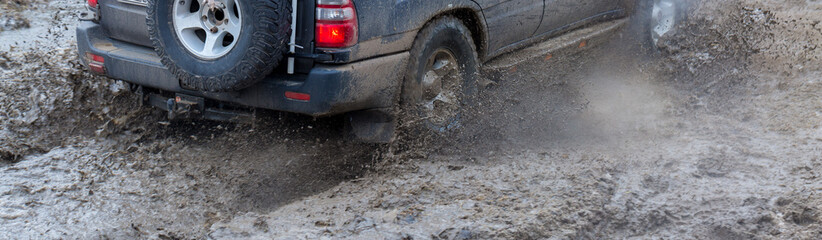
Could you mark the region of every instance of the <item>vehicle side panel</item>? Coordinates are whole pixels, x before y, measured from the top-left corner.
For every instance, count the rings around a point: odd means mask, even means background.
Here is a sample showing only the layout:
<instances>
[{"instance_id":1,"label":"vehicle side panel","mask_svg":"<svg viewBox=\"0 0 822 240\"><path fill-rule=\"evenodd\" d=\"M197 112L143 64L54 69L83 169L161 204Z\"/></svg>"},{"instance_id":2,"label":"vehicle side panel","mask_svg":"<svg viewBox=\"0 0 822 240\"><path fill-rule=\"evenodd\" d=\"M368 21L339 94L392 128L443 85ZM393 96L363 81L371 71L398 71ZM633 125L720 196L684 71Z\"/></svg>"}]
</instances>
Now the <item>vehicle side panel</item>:
<instances>
[{"instance_id":1,"label":"vehicle side panel","mask_svg":"<svg viewBox=\"0 0 822 240\"><path fill-rule=\"evenodd\" d=\"M539 0L477 0L483 10L487 25L488 39L488 50L495 51L501 48L528 38L533 35L540 23L543 13L543 2Z\"/></svg>"},{"instance_id":2,"label":"vehicle side panel","mask_svg":"<svg viewBox=\"0 0 822 240\"><path fill-rule=\"evenodd\" d=\"M441 13L460 8L468 8L480 12L479 6L475 2L468 0L434 1L430 0L354 0L358 15L359 27L359 41L366 41L376 38L380 38L422 28L425 23L433 17Z\"/></svg>"},{"instance_id":3,"label":"vehicle side panel","mask_svg":"<svg viewBox=\"0 0 822 240\"><path fill-rule=\"evenodd\" d=\"M357 11L359 24L359 44L351 49L351 55L348 61L355 61L388 54L409 50L418 31L430 20L436 16L457 9L469 9L475 13L479 19L482 19L482 13L478 4L471 0L436 1L430 0L354 0Z\"/></svg>"},{"instance_id":4,"label":"vehicle side panel","mask_svg":"<svg viewBox=\"0 0 822 240\"><path fill-rule=\"evenodd\" d=\"M539 34L551 31L605 12L618 9L620 8L620 1L606 0L545 0L546 5L545 6L544 19L537 33Z\"/></svg>"},{"instance_id":5,"label":"vehicle side panel","mask_svg":"<svg viewBox=\"0 0 822 240\"><path fill-rule=\"evenodd\" d=\"M536 34L530 37L523 38L519 41L500 48L495 51L487 51L484 60L488 60L505 53L509 52L546 40L563 33L592 23L615 19L627 16L633 11L635 0L546 0L545 15Z\"/></svg>"}]
</instances>

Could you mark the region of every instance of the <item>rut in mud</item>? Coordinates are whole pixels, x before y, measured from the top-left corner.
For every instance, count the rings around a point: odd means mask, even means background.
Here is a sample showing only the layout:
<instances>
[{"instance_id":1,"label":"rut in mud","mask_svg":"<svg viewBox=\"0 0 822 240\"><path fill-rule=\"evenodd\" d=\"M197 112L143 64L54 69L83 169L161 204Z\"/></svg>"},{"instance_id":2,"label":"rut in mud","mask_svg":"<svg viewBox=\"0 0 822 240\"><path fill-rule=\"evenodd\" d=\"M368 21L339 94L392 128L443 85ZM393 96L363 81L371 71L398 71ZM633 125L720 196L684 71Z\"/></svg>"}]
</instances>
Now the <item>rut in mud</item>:
<instances>
[{"instance_id":1,"label":"rut in mud","mask_svg":"<svg viewBox=\"0 0 822 240\"><path fill-rule=\"evenodd\" d=\"M518 239L651 237L717 239L782 238L814 239L822 234L822 185L818 180L822 172L820 119L822 80L819 76L822 35L822 4L815 1L744 0L695 2L688 22L677 30L677 35L664 39L663 52L655 53L637 47L629 32L618 33L611 41L570 54L533 59L483 76L495 82L482 92L482 100L455 135L400 148L347 142L342 136L342 118L316 119L267 111L251 125L199 121L166 122L162 112L134 106L136 99L124 84L91 75L81 67L73 48L73 27L83 7L83 1L55 1L15 1L1 4L3 16L27 16L28 27L0 19L0 80L0 238L216 238L399 238L428 239L513 238Z\"/></svg>"}]
</instances>

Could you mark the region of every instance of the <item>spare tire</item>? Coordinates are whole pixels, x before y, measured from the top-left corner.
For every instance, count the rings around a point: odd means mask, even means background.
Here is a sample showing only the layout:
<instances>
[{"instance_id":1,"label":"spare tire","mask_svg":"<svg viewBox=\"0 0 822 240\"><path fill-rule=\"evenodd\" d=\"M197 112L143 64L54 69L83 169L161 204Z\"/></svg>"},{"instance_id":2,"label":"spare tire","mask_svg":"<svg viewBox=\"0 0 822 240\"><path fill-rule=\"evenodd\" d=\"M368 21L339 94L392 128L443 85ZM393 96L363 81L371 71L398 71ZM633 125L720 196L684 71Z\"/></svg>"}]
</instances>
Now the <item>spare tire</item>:
<instances>
[{"instance_id":1,"label":"spare tire","mask_svg":"<svg viewBox=\"0 0 822 240\"><path fill-rule=\"evenodd\" d=\"M151 41L164 66L179 79L181 86L186 89L217 92L238 90L251 86L266 76L279 64L287 50L291 29L291 5L289 0L148 0L146 21Z\"/></svg>"}]
</instances>

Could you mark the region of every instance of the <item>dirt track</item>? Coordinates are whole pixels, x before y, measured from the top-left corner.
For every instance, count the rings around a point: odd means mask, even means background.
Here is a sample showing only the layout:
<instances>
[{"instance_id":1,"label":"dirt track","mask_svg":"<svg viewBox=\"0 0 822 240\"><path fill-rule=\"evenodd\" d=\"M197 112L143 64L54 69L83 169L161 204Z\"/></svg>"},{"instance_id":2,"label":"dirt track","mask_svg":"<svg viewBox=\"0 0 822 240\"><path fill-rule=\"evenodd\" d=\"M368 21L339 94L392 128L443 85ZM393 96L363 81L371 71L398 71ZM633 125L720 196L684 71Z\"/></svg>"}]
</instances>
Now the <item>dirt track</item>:
<instances>
[{"instance_id":1,"label":"dirt track","mask_svg":"<svg viewBox=\"0 0 822 240\"><path fill-rule=\"evenodd\" d=\"M499 72L485 72L485 77L496 82L482 93L482 101L458 134L432 144L413 145L398 152L383 146L350 143L341 138L339 118L317 119L270 112L253 124L240 125L200 121L167 123L160 112L134 107L135 99L122 84L88 74L79 65L72 47L74 15L82 9L82 1L60 0L0 10L28 12L30 27L0 32L0 220L0 238L205 238L224 239L313 238L514 239L578 238L817 239L822 235L822 131L819 124L822 107L819 45L822 41L822 3L815 1L738 0L697 2L688 23L666 42L663 53L647 54L636 46L628 33L619 34L610 42L572 54L533 59Z\"/></svg>"}]
</instances>

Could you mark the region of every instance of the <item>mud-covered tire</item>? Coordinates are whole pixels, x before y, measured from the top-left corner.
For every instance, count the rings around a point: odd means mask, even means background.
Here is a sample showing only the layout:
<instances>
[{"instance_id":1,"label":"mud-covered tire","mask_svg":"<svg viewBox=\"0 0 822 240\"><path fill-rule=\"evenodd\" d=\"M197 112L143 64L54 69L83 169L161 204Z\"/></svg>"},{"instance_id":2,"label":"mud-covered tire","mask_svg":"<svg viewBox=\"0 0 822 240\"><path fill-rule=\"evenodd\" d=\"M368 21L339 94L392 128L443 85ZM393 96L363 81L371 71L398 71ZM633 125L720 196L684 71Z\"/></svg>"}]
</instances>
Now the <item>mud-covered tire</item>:
<instances>
[{"instance_id":1,"label":"mud-covered tire","mask_svg":"<svg viewBox=\"0 0 822 240\"><path fill-rule=\"evenodd\" d=\"M477 76L479 65L477 49L475 45L470 31L459 19L447 16L433 20L424 26L418 34L410 51L410 59L403 85L401 97L402 117L403 124L413 129L422 129L437 133L445 133L458 128L466 105L471 105L478 91ZM456 60L461 81L456 93L458 101L454 107L453 115L444 118L437 122L431 121L421 110L420 100L425 93L423 85L423 80L426 74L429 61L433 54L439 52L444 49L451 53Z\"/></svg>"},{"instance_id":2,"label":"mud-covered tire","mask_svg":"<svg viewBox=\"0 0 822 240\"><path fill-rule=\"evenodd\" d=\"M239 90L251 86L269 74L281 61L286 52L291 30L291 4L289 0L249 0L237 1L243 14L239 18L242 24L234 46L227 53L214 59L205 59L196 55L187 49L174 29L172 11L174 3L184 3L180 0L148 0L147 19L148 30L154 49L161 59L162 63L172 74L178 78L182 87L193 90L218 92Z\"/></svg>"}]
</instances>

